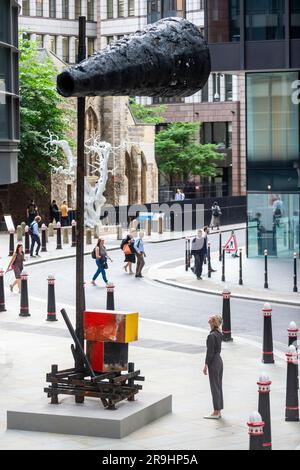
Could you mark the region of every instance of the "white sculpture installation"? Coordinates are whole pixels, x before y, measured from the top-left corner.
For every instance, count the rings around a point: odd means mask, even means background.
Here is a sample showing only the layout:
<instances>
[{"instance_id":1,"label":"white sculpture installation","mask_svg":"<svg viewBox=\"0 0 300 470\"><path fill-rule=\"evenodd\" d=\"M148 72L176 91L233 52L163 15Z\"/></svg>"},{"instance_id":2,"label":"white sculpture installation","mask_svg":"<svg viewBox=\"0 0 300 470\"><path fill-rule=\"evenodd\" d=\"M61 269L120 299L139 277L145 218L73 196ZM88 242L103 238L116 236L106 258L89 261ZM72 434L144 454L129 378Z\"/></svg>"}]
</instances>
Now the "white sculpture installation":
<instances>
[{"instance_id":1,"label":"white sculpture installation","mask_svg":"<svg viewBox=\"0 0 300 470\"><path fill-rule=\"evenodd\" d=\"M99 177L97 183L93 187L85 177L85 225L92 228L101 224L100 220L101 210L107 199L103 195L105 190L109 172L108 167L108 161L112 148L110 144L100 140L100 136L94 136L85 143L86 154L92 154L93 156L92 163L88 164L91 170L91 174ZM75 182L76 174L76 167L77 161L73 154L69 144L66 140L61 140L53 138L53 135L49 133L49 140L45 145L50 154L56 153L59 147L62 149L68 162L68 168L64 168L63 166L53 167L54 173L61 174L71 177ZM52 146L52 150L48 148Z\"/></svg>"}]
</instances>

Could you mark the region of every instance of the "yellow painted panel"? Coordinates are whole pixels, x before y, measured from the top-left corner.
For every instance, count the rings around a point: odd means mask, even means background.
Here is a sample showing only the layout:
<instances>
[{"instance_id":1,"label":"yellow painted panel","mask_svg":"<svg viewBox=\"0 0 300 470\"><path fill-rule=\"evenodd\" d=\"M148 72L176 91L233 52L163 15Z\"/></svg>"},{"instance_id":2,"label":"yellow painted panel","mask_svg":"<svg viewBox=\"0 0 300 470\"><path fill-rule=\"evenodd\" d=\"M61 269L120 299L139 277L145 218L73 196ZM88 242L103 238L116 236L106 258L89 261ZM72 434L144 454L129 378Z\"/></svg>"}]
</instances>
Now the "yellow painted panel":
<instances>
[{"instance_id":1,"label":"yellow painted panel","mask_svg":"<svg viewBox=\"0 0 300 470\"><path fill-rule=\"evenodd\" d=\"M126 315L125 336L125 343L133 342L138 340L138 313L131 313L133 314L128 314Z\"/></svg>"}]
</instances>

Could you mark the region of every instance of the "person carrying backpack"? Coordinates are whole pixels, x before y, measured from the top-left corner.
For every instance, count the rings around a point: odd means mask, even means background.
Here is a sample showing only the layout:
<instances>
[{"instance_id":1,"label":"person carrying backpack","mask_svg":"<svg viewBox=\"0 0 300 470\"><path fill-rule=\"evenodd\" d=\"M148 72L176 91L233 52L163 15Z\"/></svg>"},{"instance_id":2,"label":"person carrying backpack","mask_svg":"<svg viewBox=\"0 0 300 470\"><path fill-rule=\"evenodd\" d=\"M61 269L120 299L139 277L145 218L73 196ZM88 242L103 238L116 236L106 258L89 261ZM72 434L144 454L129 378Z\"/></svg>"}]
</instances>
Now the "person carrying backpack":
<instances>
[{"instance_id":1,"label":"person carrying backpack","mask_svg":"<svg viewBox=\"0 0 300 470\"><path fill-rule=\"evenodd\" d=\"M92 253L92 258L96 260L97 270L94 275L91 282L92 285L96 286L96 280L101 273L102 277L102 278L106 285L108 282L106 274L106 269L108 269L107 259L108 259L112 262L113 261L108 254L108 253L104 245L104 239L99 238L97 244Z\"/></svg>"},{"instance_id":2,"label":"person carrying backpack","mask_svg":"<svg viewBox=\"0 0 300 470\"><path fill-rule=\"evenodd\" d=\"M126 238L122 240L120 247L124 253L125 254L125 258L124 263L126 263L124 266L124 270L130 274L134 274L132 270L132 266L136 261L136 254L134 246L135 241L134 236L135 232L131 231L127 236ZM129 269L129 272L126 270Z\"/></svg>"},{"instance_id":3,"label":"person carrying backpack","mask_svg":"<svg viewBox=\"0 0 300 470\"><path fill-rule=\"evenodd\" d=\"M210 229L211 227L212 231L215 226L217 229L218 230L220 226L220 217L222 214L221 210L217 202L214 202L214 203L211 209L212 211L212 215L210 225Z\"/></svg>"}]
</instances>

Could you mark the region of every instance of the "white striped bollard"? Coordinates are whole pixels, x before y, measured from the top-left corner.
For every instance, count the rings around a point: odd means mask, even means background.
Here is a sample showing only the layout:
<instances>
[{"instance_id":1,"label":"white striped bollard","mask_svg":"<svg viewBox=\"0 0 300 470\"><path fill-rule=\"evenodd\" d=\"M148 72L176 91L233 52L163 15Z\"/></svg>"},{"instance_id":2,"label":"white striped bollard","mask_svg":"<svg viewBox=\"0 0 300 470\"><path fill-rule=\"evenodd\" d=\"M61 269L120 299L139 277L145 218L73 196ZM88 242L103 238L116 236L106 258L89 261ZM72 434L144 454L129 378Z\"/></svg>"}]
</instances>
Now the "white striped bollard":
<instances>
[{"instance_id":1,"label":"white striped bollard","mask_svg":"<svg viewBox=\"0 0 300 470\"><path fill-rule=\"evenodd\" d=\"M258 412L254 411L250 416L247 425L248 425L249 443L249 450L264 450L263 445L263 433L265 423L262 421L262 417L261 416Z\"/></svg>"},{"instance_id":2,"label":"white striped bollard","mask_svg":"<svg viewBox=\"0 0 300 470\"><path fill-rule=\"evenodd\" d=\"M292 345L288 347L288 352L286 353L287 369L286 394L286 402L285 417L285 421L299 421L299 411L298 388L298 373L297 369L298 361L298 355L295 347Z\"/></svg>"},{"instance_id":3,"label":"white striped bollard","mask_svg":"<svg viewBox=\"0 0 300 470\"><path fill-rule=\"evenodd\" d=\"M57 224L56 230L57 228L57 244L56 249L62 249L62 245L61 232L61 224L59 221Z\"/></svg>"},{"instance_id":4,"label":"white striped bollard","mask_svg":"<svg viewBox=\"0 0 300 470\"><path fill-rule=\"evenodd\" d=\"M265 303L262 310L264 318L263 333L263 351L262 362L266 364L274 363L273 345L272 326L272 308L269 303Z\"/></svg>"},{"instance_id":5,"label":"white striped bollard","mask_svg":"<svg viewBox=\"0 0 300 470\"><path fill-rule=\"evenodd\" d=\"M76 247L76 225L77 225L75 220L72 220L71 224L72 228L72 242L71 246L74 247Z\"/></svg>"},{"instance_id":6,"label":"white striped bollard","mask_svg":"<svg viewBox=\"0 0 300 470\"><path fill-rule=\"evenodd\" d=\"M270 399L270 386L272 383L269 378L267 374L261 374L257 383L258 387L259 398L258 405L258 411L260 414L264 423L265 423L264 429L263 440L263 445L264 449L268 450L272 450L271 427Z\"/></svg>"},{"instance_id":7,"label":"white striped bollard","mask_svg":"<svg viewBox=\"0 0 300 470\"><path fill-rule=\"evenodd\" d=\"M223 341L228 342L233 341L233 339L231 335L231 320L230 301L231 291L227 288L226 287L223 291L223 300L222 317L223 321L222 326Z\"/></svg>"}]
</instances>

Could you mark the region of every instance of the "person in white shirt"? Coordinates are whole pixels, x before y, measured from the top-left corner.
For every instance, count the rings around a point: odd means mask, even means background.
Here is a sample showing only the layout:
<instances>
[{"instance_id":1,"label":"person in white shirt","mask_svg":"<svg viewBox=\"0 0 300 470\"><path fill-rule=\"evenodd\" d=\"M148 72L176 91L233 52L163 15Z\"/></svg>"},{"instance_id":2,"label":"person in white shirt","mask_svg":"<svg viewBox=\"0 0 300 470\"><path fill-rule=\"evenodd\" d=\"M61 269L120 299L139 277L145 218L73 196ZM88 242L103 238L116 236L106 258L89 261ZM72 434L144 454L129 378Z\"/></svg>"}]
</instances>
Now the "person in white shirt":
<instances>
[{"instance_id":1,"label":"person in white shirt","mask_svg":"<svg viewBox=\"0 0 300 470\"><path fill-rule=\"evenodd\" d=\"M137 262L136 273L135 277L139 278L143 277L141 273L145 263L144 259L146 255L145 256L144 241L143 243L144 232L140 231L137 238L134 243L134 247L136 254L137 258Z\"/></svg>"}]
</instances>

